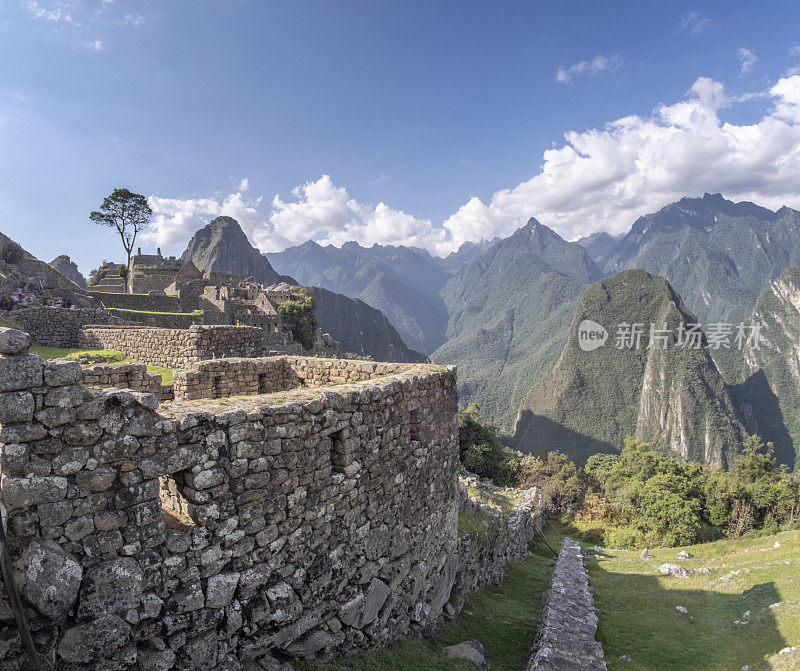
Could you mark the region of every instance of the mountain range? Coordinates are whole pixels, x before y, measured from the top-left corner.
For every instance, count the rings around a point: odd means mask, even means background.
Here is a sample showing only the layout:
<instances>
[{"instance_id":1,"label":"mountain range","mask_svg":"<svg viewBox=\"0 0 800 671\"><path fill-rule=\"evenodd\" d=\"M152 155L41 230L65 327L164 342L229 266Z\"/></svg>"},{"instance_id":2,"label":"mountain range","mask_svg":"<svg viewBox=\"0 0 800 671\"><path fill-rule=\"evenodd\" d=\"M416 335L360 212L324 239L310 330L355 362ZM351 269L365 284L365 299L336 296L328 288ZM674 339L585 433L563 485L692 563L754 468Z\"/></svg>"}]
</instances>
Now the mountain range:
<instances>
[{"instance_id":1,"label":"mountain range","mask_svg":"<svg viewBox=\"0 0 800 671\"><path fill-rule=\"evenodd\" d=\"M315 300L318 325L321 330L331 334L341 345L344 352L371 356L377 360L397 362L410 362L425 361L426 357L408 348L401 337L380 311L361 301L325 289L311 286L311 292ZM236 220L230 217L218 217L197 232L189 242L181 258L185 261L191 261L201 270L253 276L255 280L267 284L282 282L299 284L292 276L278 274L267 258L252 245Z\"/></svg>"},{"instance_id":2,"label":"mountain range","mask_svg":"<svg viewBox=\"0 0 800 671\"><path fill-rule=\"evenodd\" d=\"M354 242L347 242L339 248L332 245L322 246L312 241L266 256L280 272L289 273L303 285L320 287L361 300L382 312L396 329L409 347L428 355L444 342L447 319L446 309L439 292L449 280L449 275L437 261L425 250L401 246L381 246L363 247Z\"/></svg>"}]
</instances>

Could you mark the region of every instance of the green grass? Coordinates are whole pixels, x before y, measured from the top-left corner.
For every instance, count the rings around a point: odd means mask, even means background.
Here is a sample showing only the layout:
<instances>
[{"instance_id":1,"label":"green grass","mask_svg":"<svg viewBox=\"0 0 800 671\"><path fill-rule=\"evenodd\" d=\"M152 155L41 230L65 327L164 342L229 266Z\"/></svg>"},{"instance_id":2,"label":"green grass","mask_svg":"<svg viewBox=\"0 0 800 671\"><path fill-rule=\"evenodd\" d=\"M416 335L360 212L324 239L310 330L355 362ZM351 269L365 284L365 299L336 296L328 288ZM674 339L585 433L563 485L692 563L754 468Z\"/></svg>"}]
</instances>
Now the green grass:
<instances>
[{"instance_id":1,"label":"green grass","mask_svg":"<svg viewBox=\"0 0 800 671\"><path fill-rule=\"evenodd\" d=\"M106 309L113 311L141 314L152 314L176 316L190 316L197 317L203 315L203 311L199 310L190 312L168 312L150 311L111 307Z\"/></svg>"},{"instance_id":2,"label":"green grass","mask_svg":"<svg viewBox=\"0 0 800 671\"><path fill-rule=\"evenodd\" d=\"M656 558L645 562L640 559L640 550L607 550L586 562L599 614L598 640L602 641L609 670L654 671L678 669L705 670L738 670L748 664L751 670L800 668L800 651L785 655L776 655L782 648L800 645L800 531L788 531L776 535L754 538L726 540L680 548L651 549ZM662 577L656 568L664 562L675 562L692 569L709 568L709 574L696 573L685 579ZM696 557L681 562L676 556L684 548ZM751 613L749 624L735 626L747 610ZM691 618L677 614L676 606L686 607ZM776 539L781 543L780 549L772 549ZM631 661L620 659L624 655L630 655Z\"/></svg>"},{"instance_id":3,"label":"green grass","mask_svg":"<svg viewBox=\"0 0 800 671\"><path fill-rule=\"evenodd\" d=\"M506 493L501 491L493 492L484 491L468 486L466 489L470 497L477 500L482 503L498 509L506 513L510 512L515 509L515 501Z\"/></svg>"},{"instance_id":4,"label":"green grass","mask_svg":"<svg viewBox=\"0 0 800 671\"><path fill-rule=\"evenodd\" d=\"M169 368L153 365L148 365L147 370L151 373L160 374L162 378L162 386L172 386L174 377L174 370Z\"/></svg>"},{"instance_id":5,"label":"green grass","mask_svg":"<svg viewBox=\"0 0 800 671\"><path fill-rule=\"evenodd\" d=\"M329 663L315 662L295 662L295 670L301 671L475 671L476 665L462 660L452 660L445 657L442 648L475 638L484 645L491 671L518 671L523 668L533 643L541 615L541 596L548 584L552 573L552 555L542 543L532 547L532 555L510 566L507 579L500 585L487 587L469 596L460 615L453 620L444 624L437 633L425 638L408 638L393 644L382 650L348 656Z\"/></svg>"},{"instance_id":6,"label":"green grass","mask_svg":"<svg viewBox=\"0 0 800 671\"><path fill-rule=\"evenodd\" d=\"M94 350L82 348L64 348L50 347L34 343L31 348L31 352L45 359L66 358L72 360L77 359L79 355L85 354L92 358L105 363L123 363L129 361L123 352L115 350Z\"/></svg>"}]
</instances>

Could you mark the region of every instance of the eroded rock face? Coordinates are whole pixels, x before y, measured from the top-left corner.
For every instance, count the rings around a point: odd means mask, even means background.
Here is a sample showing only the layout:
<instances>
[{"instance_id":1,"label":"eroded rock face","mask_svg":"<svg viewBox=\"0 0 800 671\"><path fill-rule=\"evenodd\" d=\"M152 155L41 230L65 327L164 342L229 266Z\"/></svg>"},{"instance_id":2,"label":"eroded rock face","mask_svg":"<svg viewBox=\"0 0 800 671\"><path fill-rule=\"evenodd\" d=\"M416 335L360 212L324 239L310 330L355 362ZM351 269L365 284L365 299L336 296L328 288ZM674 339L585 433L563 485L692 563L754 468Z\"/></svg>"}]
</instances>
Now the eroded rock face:
<instances>
[{"instance_id":1,"label":"eroded rock face","mask_svg":"<svg viewBox=\"0 0 800 671\"><path fill-rule=\"evenodd\" d=\"M83 575L83 567L73 556L57 547L52 546L38 540L30 543L16 563L18 586L23 597L43 615L53 620L58 620L66 616L76 603Z\"/></svg>"}]
</instances>

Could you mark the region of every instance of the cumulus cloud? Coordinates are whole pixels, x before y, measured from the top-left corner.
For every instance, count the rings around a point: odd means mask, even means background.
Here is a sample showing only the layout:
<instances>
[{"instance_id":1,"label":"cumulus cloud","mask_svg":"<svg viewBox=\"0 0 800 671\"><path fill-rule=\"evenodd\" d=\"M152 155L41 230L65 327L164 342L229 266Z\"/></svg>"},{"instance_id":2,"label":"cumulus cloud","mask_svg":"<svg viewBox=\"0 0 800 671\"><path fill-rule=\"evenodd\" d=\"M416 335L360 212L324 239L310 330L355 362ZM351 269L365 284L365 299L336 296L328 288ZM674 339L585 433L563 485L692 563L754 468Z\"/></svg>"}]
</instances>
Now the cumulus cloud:
<instances>
[{"instance_id":1,"label":"cumulus cloud","mask_svg":"<svg viewBox=\"0 0 800 671\"><path fill-rule=\"evenodd\" d=\"M444 223L451 246L459 241L508 235L532 215L571 240L599 229L615 233L626 232L637 217L656 210L684 196L720 191L728 198L754 201L769 207L800 206L800 75L782 79L769 91L773 106L756 124L737 125L721 121L719 112L736 101L727 96L721 83L704 77L697 80L683 101L657 107L650 116L626 116L597 129L566 133L564 146L544 151L544 162L538 175L514 187L496 192L487 204L474 197Z\"/></svg>"},{"instance_id":2,"label":"cumulus cloud","mask_svg":"<svg viewBox=\"0 0 800 671\"><path fill-rule=\"evenodd\" d=\"M237 190L240 192L246 192L249 188L249 181L247 177L240 179Z\"/></svg>"},{"instance_id":3,"label":"cumulus cloud","mask_svg":"<svg viewBox=\"0 0 800 671\"><path fill-rule=\"evenodd\" d=\"M680 101L657 106L650 115L621 117L600 128L566 132L563 144L544 151L540 167L531 178L515 186L495 192L487 202L473 196L440 225L382 203L375 205L361 203L327 175L294 188L289 199L276 195L270 202L245 196L244 188L220 198L180 200L151 196L150 203L157 215L150 237L162 245L183 243L212 217L225 213L239 220L248 236L263 251L273 251L310 239L338 245L352 239L369 246L374 243L420 245L444 256L464 242L509 235L532 216L571 240L598 230L626 233L636 218L684 197L717 191L734 200L749 200L776 209L785 204L800 209L800 75L782 78L767 91L738 97L727 94L722 83L701 76ZM762 96L768 100L768 110L755 123L738 125L724 121L725 111L742 100Z\"/></svg>"},{"instance_id":4,"label":"cumulus cloud","mask_svg":"<svg viewBox=\"0 0 800 671\"><path fill-rule=\"evenodd\" d=\"M86 43L87 48L96 52L99 52L103 50L103 40L94 40Z\"/></svg>"},{"instance_id":5,"label":"cumulus cloud","mask_svg":"<svg viewBox=\"0 0 800 671\"><path fill-rule=\"evenodd\" d=\"M581 61L573 64L567 68L561 67L556 71L555 81L560 83L571 84L576 76L583 75L595 76L604 72L613 71L619 68L621 64L621 58L617 55L608 56L598 55L593 58L594 59Z\"/></svg>"},{"instance_id":6,"label":"cumulus cloud","mask_svg":"<svg viewBox=\"0 0 800 671\"><path fill-rule=\"evenodd\" d=\"M691 34L696 34L701 32L712 25L712 20L710 19L701 17L698 12L692 10L692 12L685 14L681 17L680 26L678 32L687 32Z\"/></svg>"},{"instance_id":7,"label":"cumulus cloud","mask_svg":"<svg viewBox=\"0 0 800 671\"><path fill-rule=\"evenodd\" d=\"M741 47L737 49L737 56L740 62L740 72L739 76L742 77L752 71L758 58L754 51L745 47Z\"/></svg>"}]
</instances>

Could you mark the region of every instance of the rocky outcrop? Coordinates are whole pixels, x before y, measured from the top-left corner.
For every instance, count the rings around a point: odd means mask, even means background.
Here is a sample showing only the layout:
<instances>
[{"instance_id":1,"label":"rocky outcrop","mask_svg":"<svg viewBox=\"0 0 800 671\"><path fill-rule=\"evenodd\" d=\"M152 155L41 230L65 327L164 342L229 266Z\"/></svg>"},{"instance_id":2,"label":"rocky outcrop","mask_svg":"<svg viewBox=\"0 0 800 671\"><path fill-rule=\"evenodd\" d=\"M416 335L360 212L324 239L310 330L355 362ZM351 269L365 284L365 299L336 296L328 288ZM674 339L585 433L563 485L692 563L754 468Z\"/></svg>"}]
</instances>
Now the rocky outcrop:
<instances>
[{"instance_id":1,"label":"rocky outcrop","mask_svg":"<svg viewBox=\"0 0 800 671\"><path fill-rule=\"evenodd\" d=\"M79 287L83 289L87 288L87 282L85 278L80 272L77 265L66 255L61 255L52 260L49 265L65 277L73 282Z\"/></svg>"},{"instance_id":2,"label":"rocky outcrop","mask_svg":"<svg viewBox=\"0 0 800 671\"><path fill-rule=\"evenodd\" d=\"M559 552L552 579L544 597L543 615L536 641L525 671L606 671L602 646L595 638L598 620L580 545L570 538L565 538Z\"/></svg>"},{"instance_id":3,"label":"rocky outcrop","mask_svg":"<svg viewBox=\"0 0 800 671\"><path fill-rule=\"evenodd\" d=\"M757 327L760 337L749 341L745 349L745 381L737 387L735 394L748 432L759 435L766 441L773 443L777 460L795 470L800 460L800 268L789 268L777 278L759 298L749 323L751 327Z\"/></svg>"}]
</instances>

